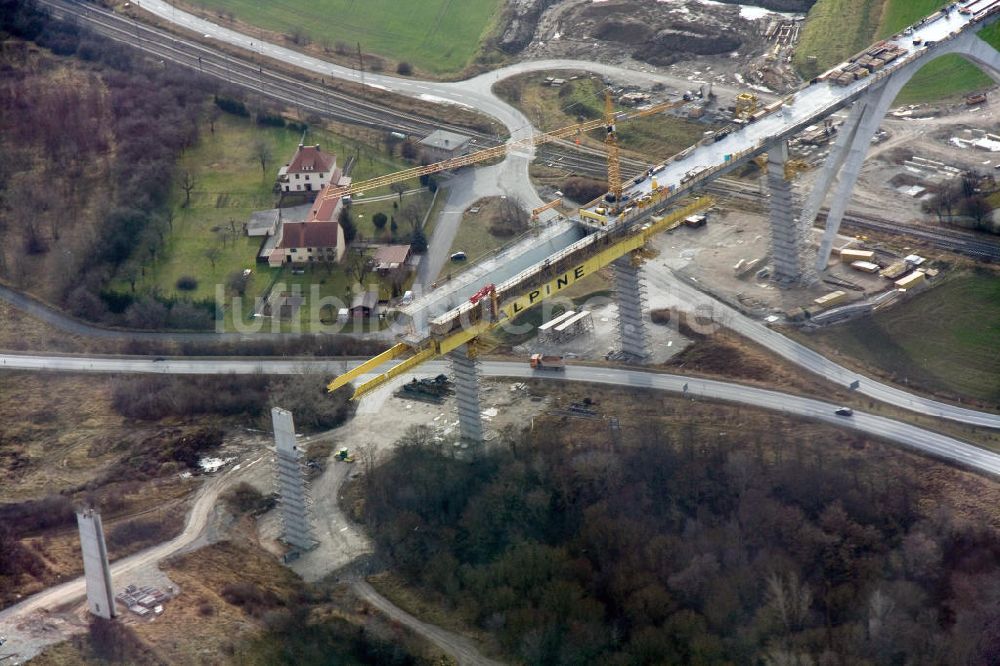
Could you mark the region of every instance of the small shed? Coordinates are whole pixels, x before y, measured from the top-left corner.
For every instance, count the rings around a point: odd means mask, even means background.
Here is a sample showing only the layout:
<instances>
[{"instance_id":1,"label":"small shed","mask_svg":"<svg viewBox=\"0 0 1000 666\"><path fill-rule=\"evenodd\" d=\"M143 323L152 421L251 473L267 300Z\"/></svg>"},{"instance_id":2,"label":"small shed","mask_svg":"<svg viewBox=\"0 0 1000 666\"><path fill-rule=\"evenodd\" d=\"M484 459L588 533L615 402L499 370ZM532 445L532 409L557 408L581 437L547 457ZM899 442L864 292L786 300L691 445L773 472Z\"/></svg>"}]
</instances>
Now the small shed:
<instances>
[{"instance_id":1,"label":"small shed","mask_svg":"<svg viewBox=\"0 0 1000 666\"><path fill-rule=\"evenodd\" d=\"M252 212L245 228L248 236L252 237L273 236L279 223L280 211L276 209L260 211Z\"/></svg>"},{"instance_id":2,"label":"small shed","mask_svg":"<svg viewBox=\"0 0 1000 666\"><path fill-rule=\"evenodd\" d=\"M841 290L837 290L815 299L814 304L822 308L827 308L838 304L847 299L847 293Z\"/></svg>"},{"instance_id":3,"label":"small shed","mask_svg":"<svg viewBox=\"0 0 1000 666\"><path fill-rule=\"evenodd\" d=\"M923 271L918 270L898 280L894 283L896 288L901 289L911 289L923 283L926 277Z\"/></svg>"},{"instance_id":4,"label":"small shed","mask_svg":"<svg viewBox=\"0 0 1000 666\"><path fill-rule=\"evenodd\" d=\"M852 263L858 261L873 262L875 255L874 251L866 250L850 249L846 248L839 251L841 263Z\"/></svg>"},{"instance_id":5,"label":"small shed","mask_svg":"<svg viewBox=\"0 0 1000 666\"><path fill-rule=\"evenodd\" d=\"M867 261L854 261L849 265L854 269L866 273L872 274L877 273L880 269L880 265Z\"/></svg>"},{"instance_id":6,"label":"small shed","mask_svg":"<svg viewBox=\"0 0 1000 666\"><path fill-rule=\"evenodd\" d=\"M378 293L374 291L367 291L355 295L352 300L350 311L352 317L358 318L371 317L376 313L378 298Z\"/></svg>"},{"instance_id":7,"label":"small shed","mask_svg":"<svg viewBox=\"0 0 1000 666\"><path fill-rule=\"evenodd\" d=\"M469 150L471 137L443 130L436 130L419 142L421 150L426 158L435 161L441 161L466 154Z\"/></svg>"}]
</instances>

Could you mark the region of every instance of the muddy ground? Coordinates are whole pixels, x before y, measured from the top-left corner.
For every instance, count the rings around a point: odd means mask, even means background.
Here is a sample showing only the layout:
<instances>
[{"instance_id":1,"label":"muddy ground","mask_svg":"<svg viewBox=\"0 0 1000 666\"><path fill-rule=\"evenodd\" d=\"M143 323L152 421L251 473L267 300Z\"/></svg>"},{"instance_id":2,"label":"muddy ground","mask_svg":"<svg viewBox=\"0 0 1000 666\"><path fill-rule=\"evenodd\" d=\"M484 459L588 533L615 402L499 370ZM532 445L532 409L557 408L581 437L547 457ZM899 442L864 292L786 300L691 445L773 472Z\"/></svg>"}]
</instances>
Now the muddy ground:
<instances>
[{"instance_id":1,"label":"muddy ground","mask_svg":"<svg viewBox=\"0 0 1000 666\"><path fill-rule=\"evenodd\" d=\"M803 14L778 14L769 10L804 11L812 0L776 0L758 3L754 6L694 0L611 0L596 2L589 0L564 0L550 4L537 21L533 38L521 54L533 58L570 57L643 67L674 67L703 70L702 77L720 82L746 80L774 88L783 88L797 81L780 51L794 45L777 43L772 24L784 21L800 21Z\"/></svg>"}]
</instances>

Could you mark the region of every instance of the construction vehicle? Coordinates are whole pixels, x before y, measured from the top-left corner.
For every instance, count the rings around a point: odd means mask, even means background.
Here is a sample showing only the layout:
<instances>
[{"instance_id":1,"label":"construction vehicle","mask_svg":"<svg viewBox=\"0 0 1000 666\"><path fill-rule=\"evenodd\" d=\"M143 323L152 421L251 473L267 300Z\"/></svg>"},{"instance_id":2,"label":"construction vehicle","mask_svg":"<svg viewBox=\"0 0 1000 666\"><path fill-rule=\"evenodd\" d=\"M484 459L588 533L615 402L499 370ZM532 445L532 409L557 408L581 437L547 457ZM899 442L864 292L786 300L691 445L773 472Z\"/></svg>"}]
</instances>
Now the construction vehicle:
<instances>
[{"instance_id":1,"label":"construction vehicle","mask_svg":"<svg viewBox=\"0 0 1000 666\"><path fill-rule=\"evenodd\" d=\"M752 116L756 113L759 107L759 98L754 94L745 92L737 94L734 112L734 120L749 121Z\"/></svg>"},{"instance_id":2,"label":"construction vehicle","mask_svg":"<svg viewBox=\"0 0 1000 666\"><path fill-rule=\"evenodd\" d=\"M440 404L454 392L451 382L445 374L440 374L433 378L414 379L402 386L396 394L400 398L436 404Z\"/></svg>"},{"instance_id":3,"label":"construction vehicle","mask_svg":"<svg viewBox=\"0 0 1000 666\"><path fill-rule=\"evenodd\" d=\"M530 355L530 365L533 370L542 370L561 371L565 369L565 364L563 356L553 355L545 355L538 353Z\"/></svg>"},{"instance_id":4,"label":"construction vehicle","mask_svg":"<svg viewBox=\"0 0 1000 666\"><path fill-rule=\"evenodd\" d=\"M348 463L352 463L355 461L354 457L350 455L348 450L346 447L340 449L335 455L335 459L338 461Z\"/></svg>"}]
</instances>

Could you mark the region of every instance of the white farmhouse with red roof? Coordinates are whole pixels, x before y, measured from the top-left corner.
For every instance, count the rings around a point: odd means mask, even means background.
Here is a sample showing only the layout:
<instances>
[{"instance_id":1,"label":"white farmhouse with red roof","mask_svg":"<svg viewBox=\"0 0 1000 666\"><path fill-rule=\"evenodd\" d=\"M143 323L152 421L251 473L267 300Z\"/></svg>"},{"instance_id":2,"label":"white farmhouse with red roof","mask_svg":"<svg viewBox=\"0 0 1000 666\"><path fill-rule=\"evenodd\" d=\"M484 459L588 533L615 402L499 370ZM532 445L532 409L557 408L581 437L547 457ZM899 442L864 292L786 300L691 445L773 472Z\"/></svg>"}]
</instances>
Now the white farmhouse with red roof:
<instances>
[{"instance_id":1,"label":"white farmhouse with red roof","mask_svg":"<svg viewBox=\"0 0 1000 666\"><path fill-rule=\"evenodd\" d=\"M278 176L278 181L283 192L317 192L323 189L331 181L336 184L342 176L342 171L337 168L336 156L330 153L323 152L318 144L310 146L299 144L298 148L291 161L279 169Z\"/></svg>"}]
</instances>

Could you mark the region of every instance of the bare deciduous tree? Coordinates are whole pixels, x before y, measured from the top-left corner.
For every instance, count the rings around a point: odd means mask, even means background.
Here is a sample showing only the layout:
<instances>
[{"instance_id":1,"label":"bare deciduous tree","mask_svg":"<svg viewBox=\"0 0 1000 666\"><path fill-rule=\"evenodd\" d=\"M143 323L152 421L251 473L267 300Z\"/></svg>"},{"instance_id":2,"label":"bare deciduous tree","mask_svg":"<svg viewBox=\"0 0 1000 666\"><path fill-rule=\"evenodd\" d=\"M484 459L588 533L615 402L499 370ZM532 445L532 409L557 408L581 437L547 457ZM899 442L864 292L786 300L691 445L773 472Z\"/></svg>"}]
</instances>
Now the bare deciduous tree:
<instances>
[{"instance_id":1,"label":"bare deciduous tree","mask_svg":"<svg viewBox=\"0 0 1000 666\"><path fill-rule=\"evenodd\" d=\"M204 257L209 260L211 265L214 271L216 263L221 256L222 250L218 247L212 247L205 249L203 253Z\"/></svg>"},{"instance_id":2,"label":"bare deciduous tree","mask_svg":"<svg viewBox=\"0 0 1000 666\"><path fill-rule=\"evenodd\" d=\"M347 264L345 273L361 286L363 287L366 279L371 273L373 268L371 263L367 257L363 254L358 253L353 255Z\"/></svg>"},{"instance_id":3,"label":"bare deciduous tree","mask_svg":"<svg viewBox=\"0 0 1000 666\"><path fill-rule=\"evenodd\" d=\"M252 150L253 158L260 163L262 170L262 176L266 176L267 163L272 159L272 153L270 145L265 141L258 139L254 144Z\"/></svg>"},{"instance_id":4,"label":"bare deciduous tree","mask_svg":"<svg viewBox=\"0 0 1000 666\"><path fill-rule=\"evenodd\" d=\"M406 184L399 182L390 184L390 189L399 196L399 202L403 201L402 200L402 195L406 190Z\"/></svg>"},{"instance_id":5,"label":"bare deciduous tree","mask_svg":"<svg viewBox=\"0 0 1000 666\"><path fill-rule=\"evenodd\" d=\"M197 185L196 179L193 173L189 170L184 169L179 176L179 185L185 193L185 200L183 206L186 208L190 206L191 194Z\"/></svg>"},{"instance_id":6,"label":"bare deciduous tree","mask_svg":"<svg viewBox=\"0 0 1000 666\"><path fill-rule=\"evenodd\" d=\"M410 224L412 230L415 231L420 227L424 214L424 212L420 204L415 202L411 202L402 209L400 214L404 221Z\"/></svg>"}]
</instances>

